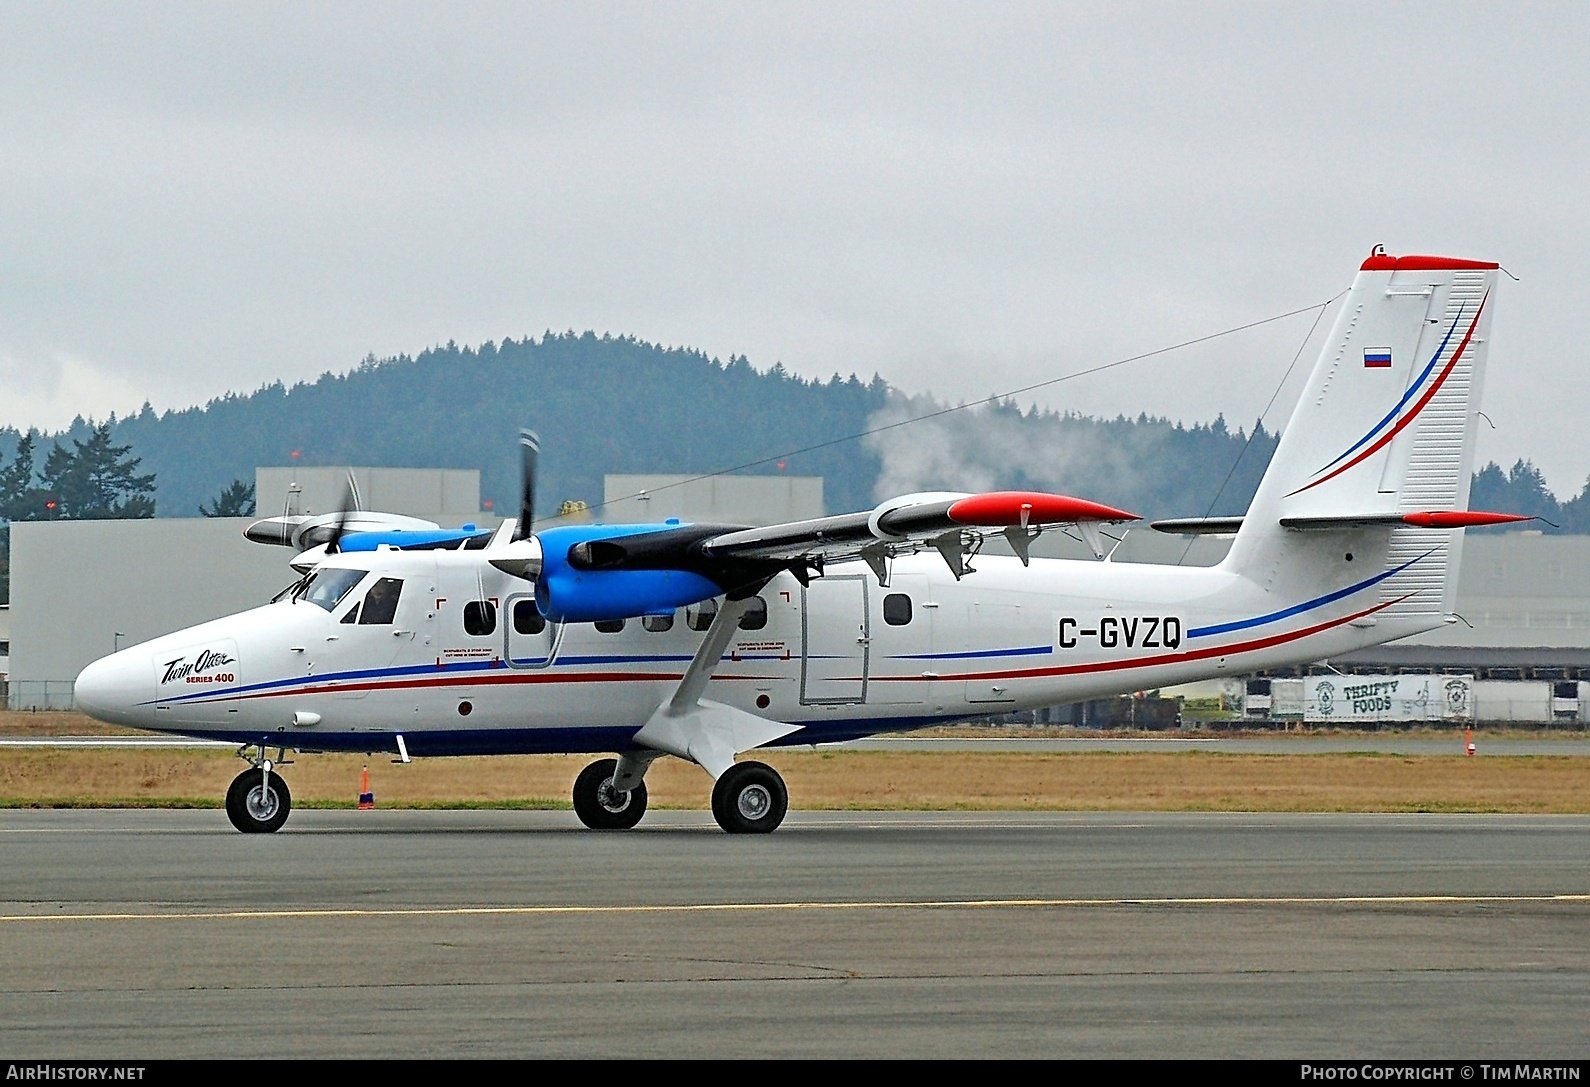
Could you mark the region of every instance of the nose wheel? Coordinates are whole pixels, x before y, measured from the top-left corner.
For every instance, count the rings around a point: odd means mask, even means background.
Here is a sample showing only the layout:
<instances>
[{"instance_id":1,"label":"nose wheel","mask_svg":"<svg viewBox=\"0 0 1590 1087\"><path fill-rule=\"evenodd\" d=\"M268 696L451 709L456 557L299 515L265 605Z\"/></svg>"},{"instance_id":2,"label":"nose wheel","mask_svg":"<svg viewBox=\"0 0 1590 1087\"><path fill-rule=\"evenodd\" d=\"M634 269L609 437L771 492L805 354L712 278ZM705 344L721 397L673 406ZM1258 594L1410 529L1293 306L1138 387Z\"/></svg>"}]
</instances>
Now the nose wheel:
<instances>
[{"instance_id":1,"label":"nose wheel","mask_svg":"<svg viewBox=\"0 0 1590 1087\"><path fill-rule=\"evenodd\" d=\"M226 797L226 811L234 827L244 833L273 833L285 823L291 808L291 796L285 781L271 770L268 760L261 768L242 771L232 782Z\"/></svg>"},{"instance_id":2,"label":"nose wheel","mask_svg":"<svg viewBox=\"0 0 1590 1087\"><path fill-rule=\"evenodd\" d=\"M787 813L788 793L781 776L771 767L758 762L742 762L732 766L717 779L712 793L712 808L715 819L723 830L732 834L769 833L778 827Z\"/></svg>"},{"instance_id":3,"label":"nose wheel","mask_svg":"<svg viewBox=\"0 0 1590 1087\"><path fill-rule=\"evenodd\" d=\"M578 817L587 828L602 830L619 830L633 828L645 813L647 805L647 791L643 780L624 793L614 789L612 783L617 767L617 759L603 759L588 765L577 778L573 790L573 806Z\"/></svg>"}]
</instances>

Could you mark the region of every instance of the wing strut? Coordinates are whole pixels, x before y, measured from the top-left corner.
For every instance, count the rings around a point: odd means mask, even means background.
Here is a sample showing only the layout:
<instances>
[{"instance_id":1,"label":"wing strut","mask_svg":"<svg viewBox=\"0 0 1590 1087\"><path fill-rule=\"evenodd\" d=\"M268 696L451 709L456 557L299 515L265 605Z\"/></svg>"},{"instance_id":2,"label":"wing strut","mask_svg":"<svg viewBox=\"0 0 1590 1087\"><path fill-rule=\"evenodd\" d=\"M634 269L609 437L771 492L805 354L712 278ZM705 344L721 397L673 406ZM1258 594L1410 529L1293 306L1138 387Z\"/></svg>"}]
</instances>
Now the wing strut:
<instances>
[{"instance_id":1,"label":"wing strut","mask_svg":"<svg viewBox=\"0 0 1590 1087\"><path fill-rule=\"evenodd\" d=\"M612 787L625 792L637 785L651 762L661 754L671 754L700 764L715 780L733 764L736 753L767 744L802 727L764 718L702 697L754 595L749 593L742 599L724 598L704 639L671 696L653 714L633 738L634 743L650 750L621 752Z\"/></svg>"}]
</instances>

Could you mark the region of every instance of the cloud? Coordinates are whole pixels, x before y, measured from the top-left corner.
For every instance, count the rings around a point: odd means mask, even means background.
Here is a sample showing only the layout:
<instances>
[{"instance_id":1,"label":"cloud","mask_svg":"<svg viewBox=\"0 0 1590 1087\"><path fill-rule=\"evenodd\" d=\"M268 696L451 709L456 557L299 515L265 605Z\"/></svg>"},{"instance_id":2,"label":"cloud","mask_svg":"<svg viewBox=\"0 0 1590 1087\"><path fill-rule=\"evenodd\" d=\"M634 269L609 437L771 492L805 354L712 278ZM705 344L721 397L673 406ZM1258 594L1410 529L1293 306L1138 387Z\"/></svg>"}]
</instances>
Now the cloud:
<instances>
[{"instance_id":1,"label":"cloud","mask_svg":"<svg viewBox=\"0 0 1590 1087\"><path fill-rule=\"evenodd\" d=\"M0 403L5 405L6 422L21 421L23 425L45 430L63 430L77 417L103 419L113 412L123 415L136 411L145 400L145 392L112 369L69 356L53 355L31 355L25 359L0 348Z\"/></svg>"},{"instance_id":2,"label":"cloud","mask_svg":"<svg viewBox=\"0 0 1590 1087\"><path fill-rule=\"evenodd\" d=\"M1320 300L1341 290L1371 245L1501 259L1524 279L1500 299L1482 456L1534 458L1558 491L1577 490L1590 465L1578 386L1590 210L1581 193L1590 169L1590 106L1590 11L1582 5L1428 7L1418 4L1198 8L1021 4L981 7L844 4L357 4L325 6L0 6L0 284L0 342L56 344L62 356L91 360L111 389L77 407L100 412L128 386L171 406L355 365L360 358L570 328L626 333L813 375L877 371L900 388L968 399ZM1076 384L1044 406L1093 412L1252 419L1295 346L1279 333L1243 352L1202 356L1128 380ZM0 422L43 423L36 400L6 397Z\"/></svg>"}]
</instances>

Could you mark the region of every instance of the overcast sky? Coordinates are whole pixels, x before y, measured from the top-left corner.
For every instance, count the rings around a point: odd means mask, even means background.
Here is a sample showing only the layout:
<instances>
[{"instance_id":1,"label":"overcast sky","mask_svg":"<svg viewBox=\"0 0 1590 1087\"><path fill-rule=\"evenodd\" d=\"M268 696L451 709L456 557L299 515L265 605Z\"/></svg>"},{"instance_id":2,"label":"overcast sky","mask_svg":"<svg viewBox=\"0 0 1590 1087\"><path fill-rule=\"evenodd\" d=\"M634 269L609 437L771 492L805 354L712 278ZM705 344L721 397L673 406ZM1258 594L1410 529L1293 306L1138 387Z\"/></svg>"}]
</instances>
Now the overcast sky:
<instances>
[{"instance_id":1,"label":"overcast sky","mask_svg":"<svg viewBox=\"0 0 1590 1087\"><path fill-rule=\"evenodd\" d=\"M432 345L591 327L819 375L855 371L947 398L975 398L1324 300L1344 289L1371 246L1499 260L1522 281L1505 280L1495 320L1481 458L1534 458L1560 495L1578 491L1590 469L1584 342L1590 209L1590 6L1582 4L977 5L617 4L37 5L0 6L0 423L59 427L76 415L175 406ZM1043 392L1045 406L1247 423L1266 405L1309 327L1310 315Z\"/></svg>"}]
</instances>

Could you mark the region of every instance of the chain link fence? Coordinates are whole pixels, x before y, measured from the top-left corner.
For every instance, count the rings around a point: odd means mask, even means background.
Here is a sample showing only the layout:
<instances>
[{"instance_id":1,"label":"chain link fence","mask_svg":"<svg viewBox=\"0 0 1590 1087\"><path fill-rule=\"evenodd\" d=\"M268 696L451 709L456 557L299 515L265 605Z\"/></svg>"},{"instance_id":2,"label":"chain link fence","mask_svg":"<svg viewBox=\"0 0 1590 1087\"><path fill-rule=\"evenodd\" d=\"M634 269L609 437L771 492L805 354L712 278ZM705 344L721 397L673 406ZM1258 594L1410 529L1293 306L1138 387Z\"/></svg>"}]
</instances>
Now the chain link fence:
<instances>
[{"instance_id":1,"label":"chain link fence","mask_svg":"<svg viewBox=\"0 0 1590 1087\"><path fill-rule=\"evenodd\" d=\"M6 706L14 711L39 710L70 710L74 708L74 680L20 681L9 682L6 694Z\"/></svg>"}]
</instances>

